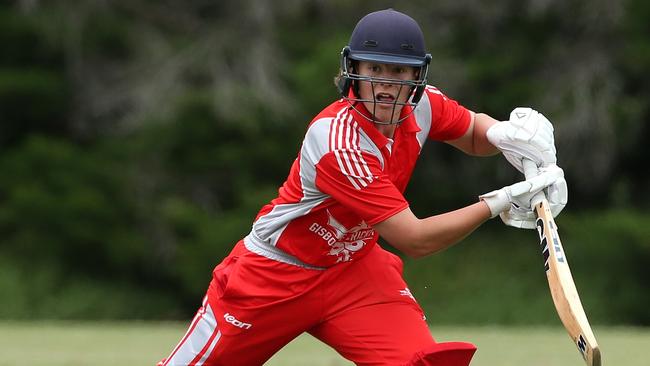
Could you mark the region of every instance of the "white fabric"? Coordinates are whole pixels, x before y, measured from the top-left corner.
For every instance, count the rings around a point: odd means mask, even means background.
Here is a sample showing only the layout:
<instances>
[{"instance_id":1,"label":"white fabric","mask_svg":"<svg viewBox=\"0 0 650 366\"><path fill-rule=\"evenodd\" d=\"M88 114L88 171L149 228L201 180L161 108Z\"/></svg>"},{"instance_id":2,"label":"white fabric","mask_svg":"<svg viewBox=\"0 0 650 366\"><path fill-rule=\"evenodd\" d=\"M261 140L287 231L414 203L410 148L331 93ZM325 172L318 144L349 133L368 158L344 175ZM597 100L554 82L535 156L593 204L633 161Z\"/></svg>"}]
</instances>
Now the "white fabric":
<instances>
[{"instance_id":1,"label":"white fabric","mask_svg":"<svg viewBox=\"0 0 650 366\"><path fill-rule=\"evenodd\" d=\"M555 182L543 190L549 204L553 217L557 217L567 204L568 200L568 192L566 180L564 179L562 169L552 164L550 167L537 169L540 173L552 170L558 170L562 172L562 176L558 178ZM532 209L522 208L515 208L514 205L511 209L500 213L500 217L506 225L518 228L531 229L536 229L536 214Z\"/></svg>"},{"instance_id":2,"label":"white fabric","mask_svg":"<svg viewBox=\"0 0 650 366\"><path fill-rule=\"evenodd\" d=\"M157 364L157 366L178 366L187 365L198 356L202 355L195 364L199 366L203 365L207 359L214 350L222 336L215 315L207 301L207 296L205 296L202 304L195 316L186 334L168 357Z\"/></svg>"},{"instance_id":3,"label":"white fabric","mask_svg":"<svg viewBox=\"0 0 650 366\"><path fill-rule=\"evenodd\" d=\"M554 142L553 127L550 121L542 114L530 108L519 107L510 112L510 120L497 123L490 127L487 131L487 137L490 142L501 151L506 159L517 169L523 173L523 167L522 160L527 159L533 161L537 166L542 167L557 163L556 150Z\"/></svg>"},{"instance_id":4,"label":"white fabric","mask_svg":"<svg viewBox=\"0 0 650 366\"><path fill-rule=\"evenodd\" d=\"M491 213L491 217L495 217L500 214L502 219L507 225L518 227L522 227L527 226L530 217L532 217L534 226L534 214L532 211L531 201L534 195L548 187L564 180L564 185L558 183L558 187L564 187L564 193L557 190L552 193L557 200L556 210L561 211L564 206L560 207L562 196L566 205L566 183L563 177L563 170L555 165L553 165L539 170L539 174L531 178L497 190L478 196L489 206Z\"/></svg>"}]
</instances>

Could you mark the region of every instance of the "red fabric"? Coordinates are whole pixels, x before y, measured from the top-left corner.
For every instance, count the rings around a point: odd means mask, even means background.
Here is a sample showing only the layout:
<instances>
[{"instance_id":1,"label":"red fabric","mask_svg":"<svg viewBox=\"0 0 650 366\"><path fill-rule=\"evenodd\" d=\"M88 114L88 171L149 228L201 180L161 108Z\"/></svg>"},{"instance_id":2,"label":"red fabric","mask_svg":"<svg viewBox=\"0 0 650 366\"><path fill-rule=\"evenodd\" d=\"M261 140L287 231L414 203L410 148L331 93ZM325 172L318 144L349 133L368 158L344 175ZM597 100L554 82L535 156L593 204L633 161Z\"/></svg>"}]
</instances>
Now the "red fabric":
<instances>
[{"instance_id":1,"label":"red fabric","mask_svg":"<svg viewBox=\"0 0 650 366\"><path fill-rule=\"evenodd\" d=\"M378 235L371 227L409 206L403 195L416 163L424 138L447 140L463 136L469 124L469 112L430 86L425 93L431 109L430 120L427 113L408 116L396 130L391 142L361 115L368 112L360 106L354 111L344 99L331 104L313 120L305 136L301 150L276 198L260 210L249 236L268 246L273 246L307 264L328 268L324 270L313 270L272 260L250 252L239 242L229 256L215 268L205 304L200 308L190 330L167 361L170 366L180 359L207 365L260 365L299 334L307 331L335 348L347 358L359 365L403 365L413 359L413 355L435 344L419 307L402 278L401 259L377 246ZM419 353L422 362L439 357L435 353ZM411 113L410 107L404 107L403 114Z\"/></svg>"},{"instance_id":2,"label":"red fabric","mask_svg":"<svg viewBox=\"0 0 650 366\"><path fill-rule=\"evenodd\" d=\"M415 357L407 364L404 366L468 366L477 348L474 344L463 342L445 342L433 344L417 353Z\"/></svg>"},{"instance_id":3,"label":"red fabric","mask_svg":"<svg viewBox=\"0 0 650 366\"><path fill-rule=\"evenodd\" d=\"M339 170L337 160L333 153L326 154L320 161L316 167L316 185L322 192L327 194L357 216L370 225L380 222L409 206L407 202L400 191L391 180L389 176L382 171L381 166L377 158L370 154L364 152L360 152L366 162L373 179L364 187L358 190L350 184L349 173Z\"/></svg>"},{"instance_id":4,"label":"red fabric","mask_svg":"<svg viewBox=\"0 0 650 366\"><path fill-rule=\"evenodd\" d=\"M305 330L335 348L345 357L359 365L402 365L412 359L414 354L435 344L423 316L423 312L408 290L402 276L402 262L398 257L376 246L369 254L359 261L344 263L324 271L310 270L270 260L246 251L240 243L229 257L215 268L212 281L207 292L207 302L216 320L216 327L209 332L188 335L197 351L206 349L209 340L219 339L211 352L204 353L205 365L261 365L282 347Z\"/></svg>"},{"instance_id":5,"label":"red fabric","mask_svg":"<svg viewBox=\"0 0 650 366\"><path fill-rule=\"evenodd\" d=\"M431 129L429 133L429 138L433 140L443 141L454 140L461 137L467 130L471 121L471 117L469 111L454 100L449 98L436 88L429 85L426 90L430 102L432 114L432 122Z\"/></svg>"},{"instance_id":6,"label":"red fabric","mask_svg":"<svg viewBox=\"0 0 650 366\"><path fill-rule=\"evenodd\" d=\"M403 196L421 151L418 135L422 126L431 126L426 136L430 139L444 140L458 138L464 134L470 123L470 112L434 88L429 86L424 93L431 110L431 121L417 120L410 107L404 106L402 116L409 116L396 128L392 142L379 132L367 118L369 114L360 102L352 108L345 99L333 103L314 118L306 135L299 155L292 166L288 178L279 190L277 197L261 209L253 226L253 232L263 240L310 265L324 267L361 258L375 245L378 237L372 226L407 208L409 204Z\"/></svg>"}]
</instances>

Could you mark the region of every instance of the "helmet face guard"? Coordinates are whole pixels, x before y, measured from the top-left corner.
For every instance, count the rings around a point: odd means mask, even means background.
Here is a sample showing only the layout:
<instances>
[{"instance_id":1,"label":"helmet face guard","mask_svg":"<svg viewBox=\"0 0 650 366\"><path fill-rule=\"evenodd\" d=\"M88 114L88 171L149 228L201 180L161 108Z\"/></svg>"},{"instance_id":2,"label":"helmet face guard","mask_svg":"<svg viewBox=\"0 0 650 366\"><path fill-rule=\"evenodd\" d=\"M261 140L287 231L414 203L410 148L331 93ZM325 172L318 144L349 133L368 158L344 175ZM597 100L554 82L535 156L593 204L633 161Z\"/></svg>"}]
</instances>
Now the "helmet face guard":
<instances>
[{"instance_id":1,"label":"helmet face guard","mask_svg":"<svg viewBox=\"0 0 650 366\"><path fill-rule=\"evenodd\" d=\"M393 117L397 109L407 105L413 109L417 106L423 94L427 84L428 65L431 59L430 55L426 55L425 60L419 68L418 75L418 79L413 80L409 80L375 77L365 76L358 73L353 66L353 61L364 61L380 63L386 63L385 61L379 60L360 60L356 58L350 57L350 50L347 45L341 52L341 73L339 83L339 90L343 98L348 101L353 109L357 110L355 105L358 103L372 103L373 109L368 111L371 114L370 121L379 124L398 124L405 120L411 114L408 114L397 119ZM384 84L399 85L398 96L392 101L382 101L375 98L375 84ZM391 121L380 121L375 118L377 104L389 105L392 106L391 117ZM369 82L372 89L372 99L365 99L360 96L358 89L359 82ZM404 95L405 91L409 97L403 102L399 102L399 95ZM399 65L413 67L412 65L398 64ZM364 113L359 113L363 116L366 117Z\"/></svg>"},{"instance_id":2,"label":"helmet face guard","mask_svg":"<svg viewBox=\"0 0 650 366\"><path fill-rule=\"evenodd\" d=\"M351 107L358 111L355 105L359 102L373 104L370 119L362 112L361 115L378 124L399 124L411 114L395 119L395 112L407 104L414 108L420 100L424 92L427 82L428 67L432 57L424 49L424 38L421 30L416 21L409 16L391 9L387 9L368 14L358 22L352 34L348 46L344 47L341 53L341 72L337 86L344 99L350 103ZM418 78L414 80L407 80L373 77L361 75L355 70L354 63L359 61L419 68ZM387 101L377 100L374 90L376 84L390 84L399 86L398 95L394 101ZM390 121L378 121L375 113L377 104L392 105L392 112ZM369 82L374 93L372 99L362 99L359 93L359 82ZM406 102L398 102L399 97L404 91L408 96Z\"/></svg>"}]
</instances>

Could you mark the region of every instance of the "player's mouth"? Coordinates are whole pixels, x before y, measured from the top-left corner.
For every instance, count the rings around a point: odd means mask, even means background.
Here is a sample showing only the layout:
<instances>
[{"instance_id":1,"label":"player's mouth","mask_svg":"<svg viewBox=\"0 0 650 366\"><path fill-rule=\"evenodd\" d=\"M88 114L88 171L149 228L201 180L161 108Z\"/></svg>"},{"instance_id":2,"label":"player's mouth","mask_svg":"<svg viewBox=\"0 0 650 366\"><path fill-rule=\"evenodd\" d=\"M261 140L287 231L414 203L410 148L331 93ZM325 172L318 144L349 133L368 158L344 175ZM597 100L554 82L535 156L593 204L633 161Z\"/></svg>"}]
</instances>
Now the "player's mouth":
<instances>
[{"instance_id":1,"label":"player's mouth","mask_svg":"<svg viewBox=\"0 0 650 366\"><path fill-rule=\"evenodd\" d=\"M397 99L394 96L389 93L381 92L383 93L377 93L375 96L375 100L382 103L395 103L393 102Z\"/></svg>"}]
</instances>

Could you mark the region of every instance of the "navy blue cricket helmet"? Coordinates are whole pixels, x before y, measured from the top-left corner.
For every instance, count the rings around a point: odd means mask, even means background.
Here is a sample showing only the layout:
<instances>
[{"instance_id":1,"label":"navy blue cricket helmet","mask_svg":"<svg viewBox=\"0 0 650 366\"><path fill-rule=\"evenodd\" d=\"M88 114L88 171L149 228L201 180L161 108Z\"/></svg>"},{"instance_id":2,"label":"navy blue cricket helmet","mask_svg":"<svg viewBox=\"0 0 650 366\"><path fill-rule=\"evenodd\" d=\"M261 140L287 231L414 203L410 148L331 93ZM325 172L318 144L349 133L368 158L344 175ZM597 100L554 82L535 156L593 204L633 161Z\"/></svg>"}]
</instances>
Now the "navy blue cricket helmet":
<instances>
[{"instance_id":1,"label":"navy blue cricket helmet","mask_svg":"<svg viewBox=\"0 0 650 366\"><path fill-rule=\"evenodd\" d=\"M360 101L354 86L355 81L362 80L373 82L380 81L357 74L353 66L353 61L364 61L407 66L419 68L418 80L380 80L384 82L388 82L410 86L412 95L408 104L414 107L419 102L426 86L426 77L431 59L431 55L426 52L423 34L417 22L409 16L391 8L367 14L357 24L353 31L348 45L344 47L341 53L341 74L337 84L339 91L344 98L354 101ZM349 98L351 87L356 98ZM382 102L372 100L376 103Z\"/></svg>"},{"instance_id":2,"label":"navy blue cricket helmet","mask_svg":"<svg viewBox=\"0 0 650 366\"><path fill-rule=\"evenodd\" d=\"M427 65L430 59L425 50L424 36L417 22L407 15L391 9L387 9L368 14L359 21L352 33L348 46L349 50L348 57L353 60L366 61L417 67L421 67Z\"/></svg>"}]
</instances>

